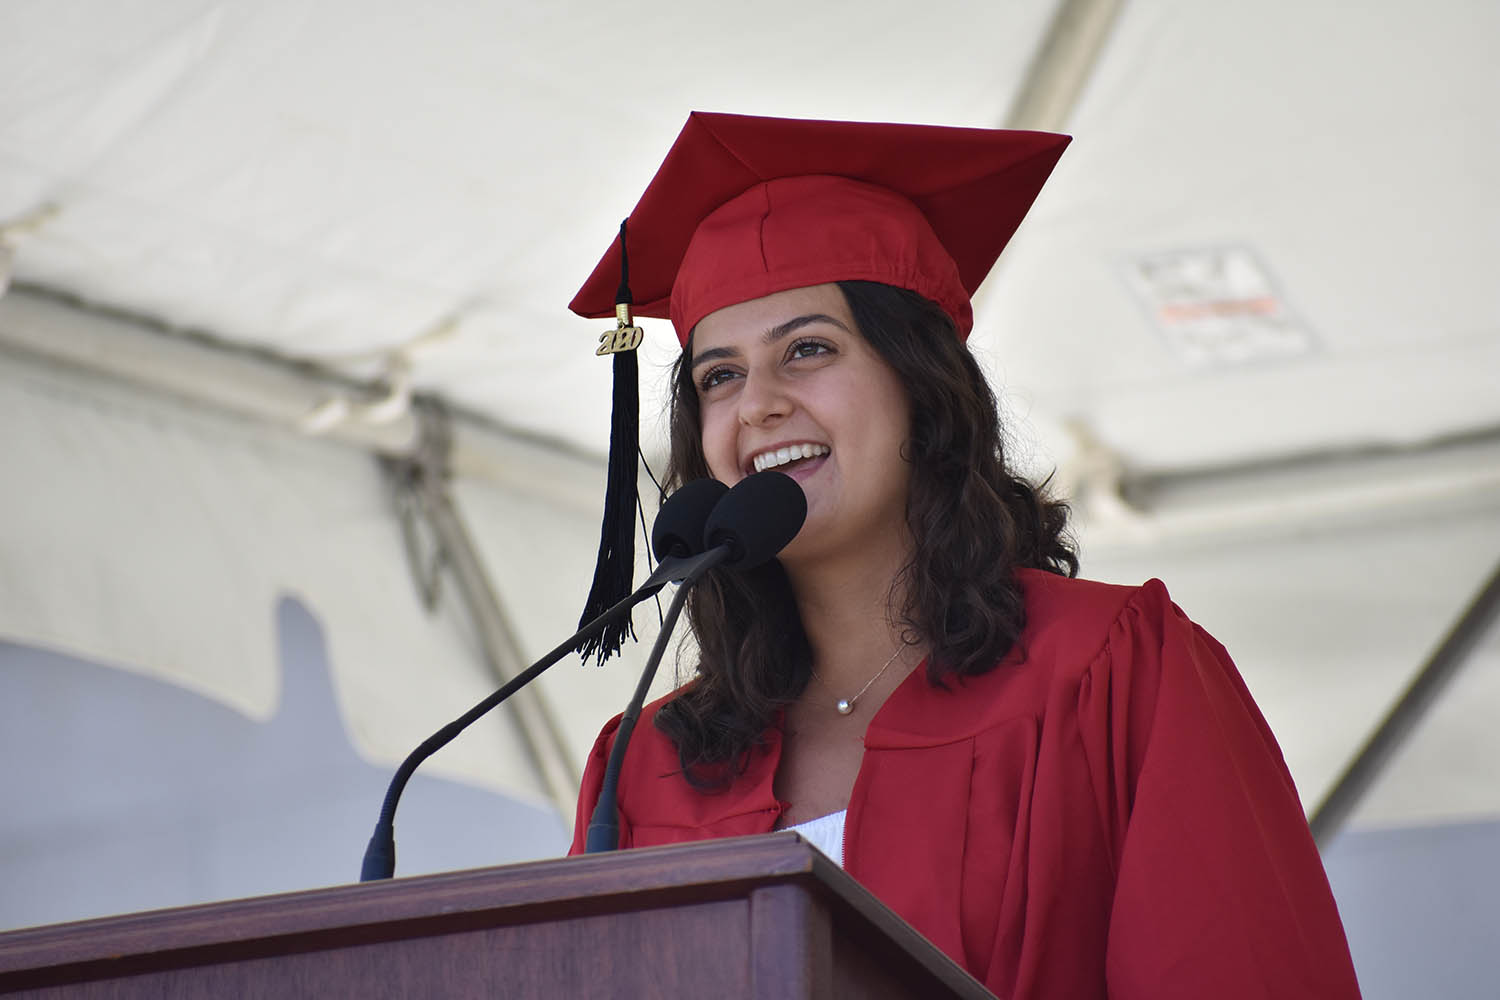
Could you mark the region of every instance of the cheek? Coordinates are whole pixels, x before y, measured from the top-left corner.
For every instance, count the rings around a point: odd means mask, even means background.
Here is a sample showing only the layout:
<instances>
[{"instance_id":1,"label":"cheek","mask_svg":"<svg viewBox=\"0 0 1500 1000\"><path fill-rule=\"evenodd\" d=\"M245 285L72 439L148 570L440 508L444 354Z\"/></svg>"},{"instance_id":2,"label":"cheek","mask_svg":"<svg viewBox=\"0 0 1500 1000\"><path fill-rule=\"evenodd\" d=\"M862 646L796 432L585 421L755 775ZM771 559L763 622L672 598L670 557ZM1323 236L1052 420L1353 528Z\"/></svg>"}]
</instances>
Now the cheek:
<instances>
[{"instance_id":1,"label":"cheek","mask_svg":"<svg viewBox=\"0 0 1500 1000\"><path fill-rule=\"evenodd\" d=\"M892 451L901 456L906 455L906 445L911 433L911 404L903 388L891 372L881 396L882 404L879 409L884 421L883 432Z\"/></svg>"},{"instance_id":2,"label":"cheek","mask_svg":"<svg viewBox=\"0 0 1500 1000\"><path fill-rule=\"evenodd\" d=\"M706 408L702 415L701 444L710 476L732 486L739 478L737 448L732 424Z\"/></svg>"}]
</instances>

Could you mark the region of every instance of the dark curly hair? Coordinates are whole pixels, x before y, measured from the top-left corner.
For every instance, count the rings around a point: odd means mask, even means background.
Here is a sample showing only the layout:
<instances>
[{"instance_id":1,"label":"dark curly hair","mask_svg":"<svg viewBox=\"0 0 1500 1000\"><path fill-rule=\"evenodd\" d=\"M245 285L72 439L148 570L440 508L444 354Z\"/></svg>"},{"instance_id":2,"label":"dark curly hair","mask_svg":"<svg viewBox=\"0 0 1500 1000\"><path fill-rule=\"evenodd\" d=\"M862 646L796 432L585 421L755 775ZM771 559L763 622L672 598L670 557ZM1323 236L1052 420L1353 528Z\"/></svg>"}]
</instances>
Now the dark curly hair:
<instances>
[{"instance_id":1,"label":"dark curly hair","mask_svg":"<svg viewBox=\"0 0 1500 1000\"><path fill-rule=\"evenodd\" d=\"M897 373L909 394L911 425L903 455L912 465L906 515L915 549L893 588L892 616L909 640L929 646L927 674L933 684L993 670L1017 642L1025 623L1024 598L1014 570L1032 567L1072 577L1079 564L1066 530L1068 507L1007 469L995 396L948 316L938 306L911 291L871 282L838 282L861 334ZM711 573L690 596L686 610L699 646L698 676L656 714L655 725L675 743L687 780L706 790L732 781L780 710L799 696L811 677L812 653L786 574L777 560L749 573ZM691 343L674 370L670 418L671 454L664 490L710 475L702 448L700 403L688 364Z\"/></svg>"}]
</instances>

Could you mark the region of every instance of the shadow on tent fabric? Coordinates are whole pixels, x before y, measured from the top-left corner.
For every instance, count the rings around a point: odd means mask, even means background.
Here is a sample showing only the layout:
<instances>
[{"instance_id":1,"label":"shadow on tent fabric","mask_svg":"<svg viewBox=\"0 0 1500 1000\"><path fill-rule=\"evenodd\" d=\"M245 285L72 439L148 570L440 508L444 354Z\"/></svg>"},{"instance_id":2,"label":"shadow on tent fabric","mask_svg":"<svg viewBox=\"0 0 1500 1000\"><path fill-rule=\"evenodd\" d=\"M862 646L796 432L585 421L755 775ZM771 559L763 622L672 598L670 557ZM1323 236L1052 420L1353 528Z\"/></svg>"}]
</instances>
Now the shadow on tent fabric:
<instances>
[{"instance_id":1,"label":"shadow on tent fabric","mask_svg":"<svg viewBox=\"0 0 1500 1000\"><path fill-rule=\"evenodd\" d=\"M273 719L260 724L211 699L162 681L52 652L0 641L0 726L8 762L0 776L0 885L0 927L7 928L357 881L360 861L393 768L373 766L357 756L346 738L334 698L321 629L307 607L286 597L276 607L279 658L284 673L281 703ZM562 854L568 845L569 825L556 814L494 793L417 772L403 798L397 822L398 875L476 867Z\"/></svg>"},{"instance_id":2,"label":"shadow on tent fabric","mask_svg":"<svg viewBox=\"0 0 1500 1000\"><path fill-rule=\"evenodd\" d=\"M1364 997L1368 1000L1394 1000L1420 996L1442 997L1446 1000L1488 1000L1496 995L1495 939L1500 915L1500 819L1394 828L1356 829L1340 834L1322 855L1341 912Z\"/></svg>"}]
</instances>

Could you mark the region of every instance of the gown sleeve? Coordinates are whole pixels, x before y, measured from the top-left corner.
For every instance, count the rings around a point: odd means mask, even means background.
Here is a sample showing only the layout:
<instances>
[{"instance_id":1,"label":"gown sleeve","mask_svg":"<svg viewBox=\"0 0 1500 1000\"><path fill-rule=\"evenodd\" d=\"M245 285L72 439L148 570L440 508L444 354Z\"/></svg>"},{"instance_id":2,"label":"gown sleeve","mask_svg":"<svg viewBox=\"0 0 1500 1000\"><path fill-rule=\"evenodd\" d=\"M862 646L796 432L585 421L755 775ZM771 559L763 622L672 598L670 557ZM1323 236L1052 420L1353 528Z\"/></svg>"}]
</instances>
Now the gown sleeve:
<instances>
[{"instance_id":1,"label":"gown sleeve","mask_svg":"<svg viewBox=\"0 0 1500 1000\"><path fill-rule=\"evenodd\" d=\"M618 715L606 724L596 740L586 762L575 812L575 821L572 843L568 852L570 856L584 853L588 826L600 793L614 736L622 719Z\"/></svg>"},{"instance_id":2,"label":"gown sleeve","mask_svg":"<svg viewBox=\"0 0 1500 1000\"><path fill-rule=\"evenodd\" d=\"M1115 1000L1187 998L1358 998L1359 991L1339 915L1290 774L1267 726L1224 648L1175 608L1160 583L1152 581L1126 606L1079 688L1079 722L1094 792L1112 849L1116 880L1108 927L1105 967L1109 996Z\"/></svg>"}]
</instances>

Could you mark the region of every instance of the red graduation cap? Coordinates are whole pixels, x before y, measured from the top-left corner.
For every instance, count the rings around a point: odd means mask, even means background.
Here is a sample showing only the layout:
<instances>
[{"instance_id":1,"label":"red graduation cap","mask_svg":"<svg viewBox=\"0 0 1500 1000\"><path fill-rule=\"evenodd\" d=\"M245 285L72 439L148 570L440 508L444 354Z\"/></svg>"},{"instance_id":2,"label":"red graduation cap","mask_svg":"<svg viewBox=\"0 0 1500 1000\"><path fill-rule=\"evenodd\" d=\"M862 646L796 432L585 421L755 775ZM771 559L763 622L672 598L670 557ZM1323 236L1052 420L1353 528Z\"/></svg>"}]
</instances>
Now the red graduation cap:
<instances>
[{"instance_id":1,"label":"red graduation cap","mask_svg":"<svg viewBox=\"0 0 1500 1000\"><path fill-rule=\"evenodd\" d=\"M671 319L684 346L698 320L718 309L788 289L846 280L878 281L916 292L943 307L965 338L973 327L970 299L1016 230L1069 141L1069 136L1023 131L782 119L693 112L608 252L569 305L574 312L589 318L617 317L614 358L614 404L606 501L595 577L580 623L588 621L630 593L633 573L638 439L637 332L630 314ZM628 619L578 648L602 663L632 632Z\"/></svg>"},{"instance_id":2,"label":"red graduation cap","mask_svg":"<svg viewBox=\"0 0 1500 1000\"><path fill-rule=\"evenodd\" d=\"M1069 141L1068 136L1025 131L781 119L693 112L628 220L630 275L636 315L671 319L683 344L696 322L714 310L786 289L842 280L876 280L914 291L944 307L965 337L973 326L969 300L1023 219ZM618 236L569 306L577 314L594 318L613 316L622 264Z\"/></svg>"}]
</instances>

